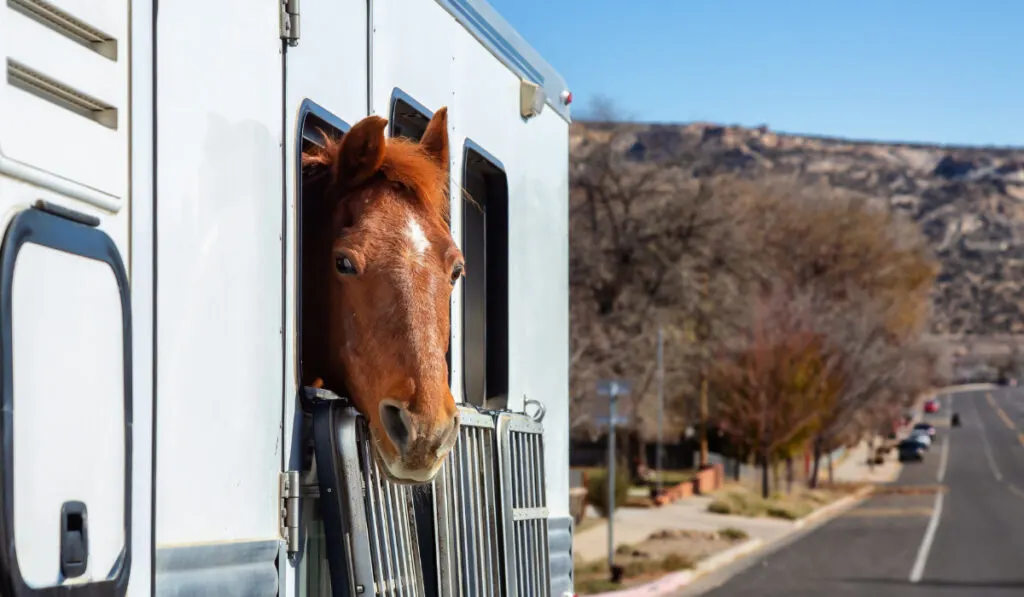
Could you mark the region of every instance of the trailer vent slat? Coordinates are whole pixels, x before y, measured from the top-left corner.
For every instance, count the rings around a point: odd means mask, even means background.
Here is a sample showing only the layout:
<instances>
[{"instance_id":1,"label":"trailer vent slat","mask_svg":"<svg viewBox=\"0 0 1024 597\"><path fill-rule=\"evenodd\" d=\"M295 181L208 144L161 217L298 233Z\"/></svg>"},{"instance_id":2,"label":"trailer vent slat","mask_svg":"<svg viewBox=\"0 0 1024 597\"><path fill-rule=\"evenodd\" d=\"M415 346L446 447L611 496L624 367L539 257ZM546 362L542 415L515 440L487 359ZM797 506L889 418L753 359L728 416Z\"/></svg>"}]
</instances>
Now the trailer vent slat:
<instances>
[{"instance_id":1,"label":"trailer vent slat","mask_svg":"<svg viewBox=\"0 0 1024 597\"><path fill-rule=\"evenodd\" d=\"M84 46L109 59L116 61L118 57L118 44L115 38L91 25L51 4L42 0L8 0L7 5L14 10L79 44Z\"/></svg>"},{"instance_id":2,"label":"trailer vent slat","mask_svg":"<svg viewBox=\"0 0 1024 597\"><path fill-rule=\"evenodd\" d=\"M7 80L10 85L44 100L94 121L108 128L116 130L118 126L118 112L117 108L70 87L52 78L11 59L7 59Z\"/></svg>"}]
</instances>

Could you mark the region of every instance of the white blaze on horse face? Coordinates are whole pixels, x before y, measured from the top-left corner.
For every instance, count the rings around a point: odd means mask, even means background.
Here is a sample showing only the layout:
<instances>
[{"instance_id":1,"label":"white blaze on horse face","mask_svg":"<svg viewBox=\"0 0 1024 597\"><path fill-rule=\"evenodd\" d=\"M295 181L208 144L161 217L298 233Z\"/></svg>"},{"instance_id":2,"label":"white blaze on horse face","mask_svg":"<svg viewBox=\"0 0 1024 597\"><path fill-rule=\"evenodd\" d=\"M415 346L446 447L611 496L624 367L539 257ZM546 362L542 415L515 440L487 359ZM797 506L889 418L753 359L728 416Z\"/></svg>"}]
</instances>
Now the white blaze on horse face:
<instances>
[{"instance_id":1,"label":"white blaze on horse face","mask_svg":"<svg viewBox=\"0 0 1024 597\"><path fill-rule=\"evenodd\" d=\"M430 243L422 227L415 217L410 215L406 228L406 235L412 251L417 258L421 257L429 250Z\"/></svg>"}]
</instances>

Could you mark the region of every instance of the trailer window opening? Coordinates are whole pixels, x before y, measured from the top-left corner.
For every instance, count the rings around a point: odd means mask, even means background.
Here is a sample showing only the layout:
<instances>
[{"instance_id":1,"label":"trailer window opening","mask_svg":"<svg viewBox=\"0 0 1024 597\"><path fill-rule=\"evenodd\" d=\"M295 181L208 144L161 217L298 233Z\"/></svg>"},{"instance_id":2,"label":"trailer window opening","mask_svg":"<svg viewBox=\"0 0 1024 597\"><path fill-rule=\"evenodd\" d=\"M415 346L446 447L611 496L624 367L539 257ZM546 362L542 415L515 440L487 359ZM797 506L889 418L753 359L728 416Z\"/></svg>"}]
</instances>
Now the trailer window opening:
<instances>
[{"instance_id":1,"label":"trailer window opening","mask_svg":"<svg viewBox=\"0 0 1024 597\"><path fill-rule=\"evenodd\" d=\"M423 106L397 89L394 93L389 124L391 137L404 137L418 142L424 134L432 116Z\"/></svg>"},{"instance_id":2,"label":"trailer window opening","mask_svg":"<svg viewBox=\"0 0 1024 597\"><path fill-rule=\"evenodd\" d=\"M307 99L300 110L299 123L300 129L296 170L298 180L296 201L297 217L296 270L296 304L299 308L296 314L297 344L297 371L300 383L309 384L318 373L318 363L327 357L326 336L323 332L325 309L323 293L318 293L311 285L317 284L319 279L314 268L315 258L314 235L304 233L322 225L328 218L323 209L326 202L315 200L323 193L328 173L325 168L303 168L301 164L301 154L315 146L324 147L324 134L332 138L341 138L350 127L347 123Z\"/></svg>"},{"instance_id":3,"label":"trailer window opening","mask_svg":"<svg viewBox=\"0 0 1024 597\"><path fill-rule=\"evenodd\" d=\"M481 407L490 399L506 396L508 391L508 183L504 170L482 152L467 145L463 171L463 186L465 193L462 204L463 218L463 250L467 265L467 274L461 283L463 295L463 343L464 401Z\"/></svg>"}]
</instances>

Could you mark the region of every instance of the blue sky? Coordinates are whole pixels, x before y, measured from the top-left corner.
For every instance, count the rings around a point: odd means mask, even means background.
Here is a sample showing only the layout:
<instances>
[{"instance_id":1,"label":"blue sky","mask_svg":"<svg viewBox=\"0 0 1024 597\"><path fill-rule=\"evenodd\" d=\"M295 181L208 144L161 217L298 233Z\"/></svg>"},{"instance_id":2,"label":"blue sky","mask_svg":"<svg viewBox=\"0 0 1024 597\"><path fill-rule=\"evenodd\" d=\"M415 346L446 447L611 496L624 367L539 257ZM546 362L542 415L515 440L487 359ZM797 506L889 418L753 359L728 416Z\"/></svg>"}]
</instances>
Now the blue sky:
<instances>
[{"instance_id":1,"label":"blue sky","mask_svg":"<svg viewBox=\"0 0 1024 597\"><path fill-rule=\"evenodd\" d=\"M565 77L574 93L574 109L579 113L597 93L607 96L635 120L662 122L708 121L754 126L765 123L774 130L867 139L913 141L955 144L1024 146L1024 0L954 2L947 0L746 0L488 0Z\"/></svg>"}]
</instances>

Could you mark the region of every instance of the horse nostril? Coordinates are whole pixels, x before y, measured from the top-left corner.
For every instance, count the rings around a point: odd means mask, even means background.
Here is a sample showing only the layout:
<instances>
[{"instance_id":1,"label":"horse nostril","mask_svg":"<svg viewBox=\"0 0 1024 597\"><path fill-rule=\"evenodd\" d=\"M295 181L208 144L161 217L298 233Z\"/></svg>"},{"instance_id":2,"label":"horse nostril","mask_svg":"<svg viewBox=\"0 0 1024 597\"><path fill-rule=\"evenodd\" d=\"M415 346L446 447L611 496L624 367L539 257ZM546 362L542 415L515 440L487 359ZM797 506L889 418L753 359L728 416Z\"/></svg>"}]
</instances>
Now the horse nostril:
<instances>
[{"instance_id":1,"label":"horse nostril","mask_svg":"<svg viewBox=\"0 0 1024 597\"><path fill-rule=\"evenodd\" d=\"M384 403L381 407L380 411L383 427L399 452L403 454L407 448L409 440L409 430L403 418L401 409L394 404Z\"/></svg>"},{"instance_id":2,"label":"horse nostril","mask_svg":"<svg viewBox=\"0 0 1024 597\"><path fill-rule=\"evenodd\" d=\"M442 437L442 441L438 448L437 453L439 457L441 456L454 446L459 437L460 423L460 417L458 413L456 414Z\"/></svg>"}]
</instances>

